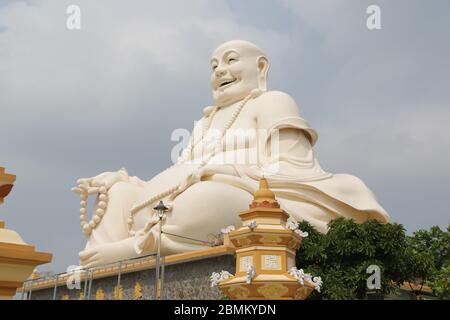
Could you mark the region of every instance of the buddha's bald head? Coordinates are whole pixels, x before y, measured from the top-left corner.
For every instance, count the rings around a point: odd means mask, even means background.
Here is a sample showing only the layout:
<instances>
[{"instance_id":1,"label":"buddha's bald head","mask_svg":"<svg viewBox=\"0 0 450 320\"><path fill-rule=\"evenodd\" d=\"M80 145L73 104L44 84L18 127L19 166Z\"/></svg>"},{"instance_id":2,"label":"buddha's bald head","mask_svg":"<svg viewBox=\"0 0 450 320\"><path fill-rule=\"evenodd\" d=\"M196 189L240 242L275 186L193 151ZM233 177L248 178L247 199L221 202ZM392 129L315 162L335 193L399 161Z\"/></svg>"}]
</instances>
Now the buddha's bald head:
<instances>
[{"instance_id":1,"label":"buddha's bald head","mask_svg":"<svg viewBox=\"0 0 450 320\"><path fill-rule=\"evenodd\" d=\"M211 82L213 97L217 106L226 106L242 99L250 93L254 89L258 88L263 91L266 91L266 87L267 73L269 66L268 60L266 56L257 46L250 42L241 40L233 40L222 44L214 52L211 59L212 74L211 77Z\"/></svg>"}]
</instances>

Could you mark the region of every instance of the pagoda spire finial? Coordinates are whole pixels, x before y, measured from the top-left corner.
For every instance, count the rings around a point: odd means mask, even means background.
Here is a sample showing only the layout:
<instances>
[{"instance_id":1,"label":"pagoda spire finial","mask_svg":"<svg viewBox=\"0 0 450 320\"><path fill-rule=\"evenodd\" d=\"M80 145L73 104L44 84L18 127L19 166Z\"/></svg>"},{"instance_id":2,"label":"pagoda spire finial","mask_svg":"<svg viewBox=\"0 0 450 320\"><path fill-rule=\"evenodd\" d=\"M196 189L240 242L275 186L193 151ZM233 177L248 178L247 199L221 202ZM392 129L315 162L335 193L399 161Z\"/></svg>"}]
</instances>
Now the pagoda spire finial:
<instances>
[{"instance_id":1,"label":"pagoda spire finial","mask_svg":"<svg viewBox=\"0 0 450 320\"><path fill-rule=\"evenodd\" d=\"M263 207L278 208L280 207L275 197L275 196L274 192L269 189L268 183L267 179L263 176L260 180L259 185L259 189L255 192L254 196L254 200L250 206L250 208Z\"/></svg>"}]
</instances>

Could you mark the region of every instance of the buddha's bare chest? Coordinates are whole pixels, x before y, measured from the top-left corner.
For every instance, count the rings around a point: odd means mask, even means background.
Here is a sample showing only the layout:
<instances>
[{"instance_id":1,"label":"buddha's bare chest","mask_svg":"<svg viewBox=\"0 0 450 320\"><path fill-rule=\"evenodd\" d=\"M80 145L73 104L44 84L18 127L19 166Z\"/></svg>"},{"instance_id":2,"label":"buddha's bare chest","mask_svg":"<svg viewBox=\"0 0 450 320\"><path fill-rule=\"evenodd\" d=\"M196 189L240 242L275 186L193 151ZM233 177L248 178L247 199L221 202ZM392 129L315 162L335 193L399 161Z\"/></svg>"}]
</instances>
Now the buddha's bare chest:
<instances>
[{"instance_id":1,"label":"buddha's bare chest","mask_svg":"<svg viewBox=\"0 0 450 320\"><path fill-rule=\"evenodd\" d=\"M233 108L231 107L216 112L210 119L205 119L205 123L203 124L202 141L207 144L211 141L217 143L219 139L224 144L230 144L236 139L240 139L244 137L252 145L254 144L257 133L257 121L254 114L250 108L245 108L235 117Z\"/></svg>"},{"instance_id":2,"label":"buddha's bare chest","mask_svg":"<svg viewBox=\"0 0 450 320\"><path fill-rule=\"evenodd\" d=\"M234 114L236 110L235 106L231 106L223 109L219 109L215 114L211 116L211 119L208 119L209 128L216 130L222 130L228 126L228 129L257 129L257 115L253 104L249 102L246 106L244 106L240 113L234 118ZM232 122L231 126L229 126L231 120Z\"/></svg>"}]
</instances>

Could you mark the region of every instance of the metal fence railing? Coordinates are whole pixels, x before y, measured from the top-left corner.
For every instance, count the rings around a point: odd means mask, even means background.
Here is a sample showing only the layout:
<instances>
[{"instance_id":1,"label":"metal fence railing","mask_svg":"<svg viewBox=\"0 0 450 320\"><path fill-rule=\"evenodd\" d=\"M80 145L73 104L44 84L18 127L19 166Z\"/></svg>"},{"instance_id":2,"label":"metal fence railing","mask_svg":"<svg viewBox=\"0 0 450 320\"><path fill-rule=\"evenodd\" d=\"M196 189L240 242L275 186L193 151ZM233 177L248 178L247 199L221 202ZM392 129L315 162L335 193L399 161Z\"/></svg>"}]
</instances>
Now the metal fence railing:
<instances>
[{"instance_id":1,"label":"metal fence railing","mask_svg":"<svg viewBox=\"0 0 450 320\"><path fill-rule=\"evenodd\" d=\"M41 277L33 279L29 279L24 282L21 293L20 300L31 300L34 286L41 284L52 282L54 283L53 290L52 300L56 300L58 288L61 286L60 281L69 277L77 273L82 283L81 286L83 291L83 295L86 300L91 300L92 292L92 284L96 272L112 271L117 270L117 283L116 287L120 289L123 272L127 272L128 267L138 264L143 265L143 270L148 269L152 271L153 267L151 263L154 261L155 265L154 265L155 270L161 270L159 280L158 277L158 272L155 272L155 290L154 299L160 298L156 289L158 282L160 283L160 292L162 292L164 278L165 258L163 257L158 258L156 253L147 255L125 260L121 260L116 262L89 268L83 268L81 267L69 272L60 273L53 275ZM145 267L145 261L150 263L150 267Z\"/></svg>"},{"instance_id":2,"label":"metal fence railing","mask_svg":"<svg viewBox=\"0 0 450 320\"><path fill-rule=\"evenodd\" d=\"M164 293L163 290L165 262L165 257L159 257L157 253L154 253L147 255L125 260L120 260L113 263L103 265L89 268L83 268L81 267L71 272L58 273L58 274L31 279L25 281L22 288L20 300L31 300L34 286L40 284L52 282L54 283L52 300L56 300L59 280L67 278L77 272L79 273L80 279L84 277L83 297L87 300L91 299L92 284L96 271L103 271L103 272L109 268L112 270L117 269L117 288L120 288L122 273L127 270L127 267L140 263L144 264L146 260L155 261L154 269L155 269L154 299L161 299ZM193 241L205 246L212 247L221 244L214 241L208 241L196 239L189 237L173 234L163 231L161 233L174 237L182 238ZM153 269L150 263L149 269ZM142 270L146 270L145 266Z\"/></svg>"}]
</instances>

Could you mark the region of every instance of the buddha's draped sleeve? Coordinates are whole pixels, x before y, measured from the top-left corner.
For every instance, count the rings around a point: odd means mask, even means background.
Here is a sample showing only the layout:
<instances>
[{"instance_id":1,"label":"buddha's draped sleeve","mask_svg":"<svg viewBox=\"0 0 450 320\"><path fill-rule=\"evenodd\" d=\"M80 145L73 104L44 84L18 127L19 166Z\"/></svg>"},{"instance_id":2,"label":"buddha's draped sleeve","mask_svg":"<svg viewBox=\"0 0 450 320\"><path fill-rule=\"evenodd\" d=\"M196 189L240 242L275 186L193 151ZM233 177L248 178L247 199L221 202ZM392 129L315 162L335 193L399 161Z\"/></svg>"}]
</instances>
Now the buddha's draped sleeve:
<instances>
[{"instance_id":1,"label":"buddha's draped sleeve","mask_svg":"<svg viewBox=\"0 0 450 320\"><path fill-rule=\"evenodd\" d=\"M298 220L306 219L322 232L326 231L328 222L332 219L338 217L350 218L360 222L370 219L375 219L382 222L388 222L390 218L386 212L377 201L370 189L357 177L347 174L333 174L323 171L311 148L317 140L317 133L299 116L276 119L270 127L267 139L261 142L262 162L259 171L267 177L283 208ZM273 147L274 141L279 141L279 146ZM254 170L252 178L259 178ZM247 175L250 176L251 172L247 170Z\"/></svg>"},{"instance_id":2,"label":"buddha's draped sleeve","mask_svg":"<svg viewBox=\"0 0 450 320\"><path fill-rule=\"evenodd\" d=\"M318 138L317 132L299 114L298 108L295 103L289 98L280 99L286 103L283 105L271 105L278 110L265 117L265 118L260 128L258 128L258 138L259 166L262 172L266 175L272 175L281 179L309 180L314 179L321 179L330 175L323 171L314 155L312 147L316 142Z\"/></svg>"},{"instance_id":3,"label":"buddha's draped sleeve","mask_svg":"<svg viewBox=\"0 0 450 320\"><path fill-rule=\"evenodd\" d=\"M293 101L288 98L281 96L278 105L275 101L271 106L277 110L264 118L264 125L260 126L258 133L263 129L268 133L259 135L259 160L257 165L237 168L240 170L239 174L246 184L255 186L257 181L263 175L267 178L272 190L276 193L280 203L285 210L299 219L305 219L309 221L321 231L325 231L331 218L340 216L361 221L370 218L385 222L389 221L389 217L385 210L380 206L373 194L359 178L346 174L331 174L322 170L318 161L315 157L312 147L318 139L318 135L300 115L297 107ZM304 204L312 204L313 208L304 206Z\"/></svg>"}]
</instances>

